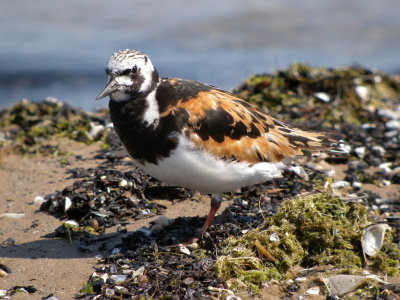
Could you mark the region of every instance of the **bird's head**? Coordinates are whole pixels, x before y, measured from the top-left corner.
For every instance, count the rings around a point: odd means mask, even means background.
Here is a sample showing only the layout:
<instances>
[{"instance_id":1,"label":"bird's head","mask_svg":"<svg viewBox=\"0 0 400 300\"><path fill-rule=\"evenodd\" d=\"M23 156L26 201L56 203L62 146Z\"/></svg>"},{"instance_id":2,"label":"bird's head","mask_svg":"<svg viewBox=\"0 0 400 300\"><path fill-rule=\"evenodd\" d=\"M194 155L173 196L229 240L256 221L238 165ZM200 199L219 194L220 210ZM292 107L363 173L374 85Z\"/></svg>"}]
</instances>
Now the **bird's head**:
<instances>
[{"instance_id":1,"label":"bird's head","mask_svg":"<svg viewBox=\"0 0 400 300\"><path fill-rule=\"evenodd\" d=\"M125 50L120 50L112 54L107 64L106 71L108 78L108 82L103 90L96 98L97 99L103 98L109 95L111 99L118 101L123 101L140 96L145 96L155 89L160 80L157 72L147 55L136 50L124 49Z\"/></svg>"}]
</instances>

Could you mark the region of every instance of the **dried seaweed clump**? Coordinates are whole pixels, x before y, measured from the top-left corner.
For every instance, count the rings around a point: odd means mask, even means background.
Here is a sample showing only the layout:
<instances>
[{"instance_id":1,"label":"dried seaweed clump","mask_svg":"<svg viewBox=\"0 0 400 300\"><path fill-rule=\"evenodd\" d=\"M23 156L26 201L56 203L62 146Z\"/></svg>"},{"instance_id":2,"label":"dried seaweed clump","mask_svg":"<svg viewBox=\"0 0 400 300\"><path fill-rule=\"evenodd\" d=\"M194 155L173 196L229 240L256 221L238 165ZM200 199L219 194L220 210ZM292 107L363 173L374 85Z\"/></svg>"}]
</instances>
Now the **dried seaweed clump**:
<instances>
[{"instance_id":1,"label":"dried seaweed clump","mask_svg":"<svg viewBox=\"0 0 400 300\"><path fill-rule=\"evenodd\" d=\"M261 226L240 237L232 237L228 239L216 263L216 268L219 276L237 288L246 288L257 294L261 285L271 279L285 279L285 273L295 266L299 265L306 268L318 265L333 265L339 268L344 272L354 272L361 271L363 260L361 244L362 230L367 224L367 211L363 205L356 203L344 203L338 198L325 193L318 193L285 201L277 214L271 218L267 218ZM383 265L384 257L391 256L382 252L381 257L382 264L375 264L375 268L386 271L387 267ZM391 261L396 260L398 266L400 262L393 256Z\"/></svg>"},{"instance_id":2,"label":"dried seaweed clump","mask_svg":"<svg viewBox=\"0 0 400 300\"><path fill-rule=\"evenodd\" d=\"M400 91L400 77L386 75L377 71L357 66L353 67L343 67L331 68L313 67L298 63L290 66L285 70L272 74L255 75L248 78L233 92L238 96L249 101L267 111L278 114L279 118L298 122L314 120L323 120L323 125L331 127L336 124L360 124L371 119L375 110L386 106L390 100L398 99Z\"/></svg>"},{"instance_id":3,"label":"dried seaweed clump","mask_svg":"<svg viewBox=\"0 0 400 300\"><path fill-rule=\"evenodd\" d=\"M43 142L54 136L64 137L89 144L104 138L105 134L106 114L92 114L76 108L74 108L53 98L51 98L38 102L31 102L26 99L24 99L7 109L0 111L0 147L10 147L18 152L25 153L29 153L40 152L45 154L46 150ZM57 150L53 148L53 152Z\"/></svg>"}]
</instances>

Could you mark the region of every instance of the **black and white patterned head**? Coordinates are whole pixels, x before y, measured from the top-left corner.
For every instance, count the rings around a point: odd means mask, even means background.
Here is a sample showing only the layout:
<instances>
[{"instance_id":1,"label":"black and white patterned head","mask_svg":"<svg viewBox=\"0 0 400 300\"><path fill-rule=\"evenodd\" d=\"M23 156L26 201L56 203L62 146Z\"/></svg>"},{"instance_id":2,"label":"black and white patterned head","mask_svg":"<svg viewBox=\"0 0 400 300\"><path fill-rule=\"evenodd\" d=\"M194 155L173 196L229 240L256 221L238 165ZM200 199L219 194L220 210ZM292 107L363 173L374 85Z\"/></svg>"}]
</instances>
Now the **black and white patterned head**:
<instances>
[{"instance_id":1,"label":"black and white patterned head","mask_svg":"<svg viewBox=\"0 0 400 300\"><path fill-rule=\"evenodd\" d=\"M107 64L106 71L109 80L105 88L96 99L100 99L108 95L115 100L125 100L139 96L145 96L155 89L155 88L159 82L159 77L157 72L147 55L139 51L127 49L120 50L112 54Z\"/></svg>"}]
</instances>

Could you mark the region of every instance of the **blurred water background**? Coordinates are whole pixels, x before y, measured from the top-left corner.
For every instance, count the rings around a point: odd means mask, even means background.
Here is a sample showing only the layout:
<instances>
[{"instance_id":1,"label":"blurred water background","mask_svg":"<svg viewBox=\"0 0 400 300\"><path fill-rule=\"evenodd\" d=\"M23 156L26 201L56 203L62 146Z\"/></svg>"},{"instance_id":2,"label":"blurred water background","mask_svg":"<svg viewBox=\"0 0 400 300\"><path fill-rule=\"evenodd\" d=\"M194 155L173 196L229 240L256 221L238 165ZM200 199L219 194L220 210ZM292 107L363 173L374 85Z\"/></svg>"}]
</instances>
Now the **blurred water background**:
<instances>
[{"instance_id":1,"label":"blurred water background","mask_svg":"<svg viewBox=\"0 0 400 300\"><path fill-rule=\"evenodd\" d=\"M38 100L51 96L79 107L92 110L107 105L107 101L94 101L95 97L105 84L104 66L111 53L118 49L129 48L143 51L149 55L161 76L186 78L212 84L228 90L236 86L250 74L269 72L284 68L294 61L303 62L318 66L332 66L357 64L390 72L398 72L400 68L400 0L302 0L240 0L218 1L212 0L192 1L182 0L156 1L120 0L116 1L80 0L37 1L25 0L0 0L0 109L5 107L23 98Z\"/></svg>"}]
</instances>

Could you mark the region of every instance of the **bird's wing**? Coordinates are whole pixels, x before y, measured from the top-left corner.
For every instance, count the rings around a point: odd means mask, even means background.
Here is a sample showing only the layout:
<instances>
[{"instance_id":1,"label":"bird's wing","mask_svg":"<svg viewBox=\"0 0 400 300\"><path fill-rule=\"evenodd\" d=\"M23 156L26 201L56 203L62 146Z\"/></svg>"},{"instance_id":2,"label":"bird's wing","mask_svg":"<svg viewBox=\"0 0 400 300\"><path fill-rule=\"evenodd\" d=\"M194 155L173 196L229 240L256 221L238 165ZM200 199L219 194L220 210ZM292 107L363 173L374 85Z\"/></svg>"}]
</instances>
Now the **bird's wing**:
<instances>
[{"instance_id":1,"label":"bird's wing","mask_svg":"<svg viewBox=\"0 0 400 300\"><path fill-rule=\"evenodd\" d=\"M245 101L229 93L210 86L186 80L170 79L175 86L177 101L164 106L160 112L162 118L172 114L187 114L187 120L183 126L183 133L197 148L202 149L217 157L252 163L263 162L278 162L285 158L300 155L307 155L330 149L336 141L322 133L304 131L285 124L269 116ZM198 88L190 88L191 83ZM191 91L190 95L181 91Z\"/></svg>"}]
</instances>

